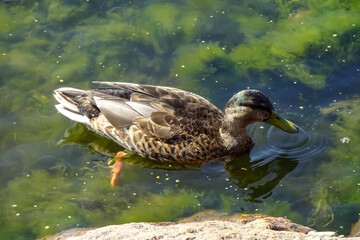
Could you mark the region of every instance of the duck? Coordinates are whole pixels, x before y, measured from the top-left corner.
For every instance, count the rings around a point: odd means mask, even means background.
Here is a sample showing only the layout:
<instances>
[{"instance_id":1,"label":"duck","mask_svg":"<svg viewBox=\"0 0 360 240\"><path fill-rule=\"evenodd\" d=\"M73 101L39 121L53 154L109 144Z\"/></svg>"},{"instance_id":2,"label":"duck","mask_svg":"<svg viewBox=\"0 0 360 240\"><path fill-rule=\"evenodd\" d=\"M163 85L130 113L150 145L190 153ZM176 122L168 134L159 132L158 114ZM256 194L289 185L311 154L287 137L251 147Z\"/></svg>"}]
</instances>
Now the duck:
<instances>
[{"instance_id":1,"label":"duck","mask_svg":"<svg viewBox=\"0 0 360 240\"><path fill-rule=\"evenodd\" d=\"M54 106L59 112L71 120L85 124L89 129L114 141L129 151L150 159L188 164L199 164L228 155L239 155L250 151L253 145L253 140L246 130L247 126L256 122L265 122L289 133L298 133L298 127L292 122L281 117L275 110L267 96L259 90L251 89L242 90L231 97L223 111L204 98L194 93L172 87L120 82L102 82L96 81L92 83L101 85L105 87L88 90L84 90L68 87L64 87L54 90L54 98L60 103Z\"/></svg>"}]
</instances>

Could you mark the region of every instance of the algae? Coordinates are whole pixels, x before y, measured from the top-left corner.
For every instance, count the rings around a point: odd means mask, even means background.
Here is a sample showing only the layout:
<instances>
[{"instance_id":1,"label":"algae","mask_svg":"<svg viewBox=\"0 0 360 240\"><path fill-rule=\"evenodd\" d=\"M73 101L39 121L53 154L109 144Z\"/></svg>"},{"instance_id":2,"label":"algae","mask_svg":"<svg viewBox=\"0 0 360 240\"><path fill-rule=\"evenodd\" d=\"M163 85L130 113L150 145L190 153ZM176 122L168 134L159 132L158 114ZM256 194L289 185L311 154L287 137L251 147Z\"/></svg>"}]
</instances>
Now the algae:
<instances>
[{"instance_id":1,"label":"algae","mask_svg":"<svg viewBox=\"0 0 360 240\"><path fill-rule=\"evenodd\" d=\"M353 213L359 211L358 166L358 100L339 102L322 111L329 119L306 110L334 99L333 95L358 88L356 72L351 78L334 78L334 73L359 63L360 2L356 0L321 0L309 1L265 0L225 1L183 0L167 2L153 0L148 2L43 0L35 1L0 1L0 109L1 113L0 124L0 203L1 207L0 236L6 238L36 238L76 226L92 227L129 221L170 221L204 209L215 209L229 213L238 212L260 212L288 217L319 229L339 230L344 233L350 224L358 219ZM250 86L268 91L277 108L291 112L298 123L305 118L322 122L335 121L325 133L333 142L327 158L317 156L312 164L284 154L264 163L264 159L253 162L247 156L225 163L225 172L222 164L199 167L155 162L132 155L124 163L125 171L119 188L111 189L108 184L109 180L108 157L123 149L112 142L95 135L80 124L74 124L55 112L52 90L64 86L89 89L93 80L134 82L178 87L198 93L220 106L235 92ZM154 218L141 214L146 210L155 214ZM305 125L308 131L320 132L311 125Z\"/></svg>"},{"instance_id":2,"label":"algae","mask_svg":"<svg viewBox=\"0 0 360 240\"><path fill-rule=\"evenodd\" d=\"M120 223L135 222L141 221L150 222L173 221L178 219L181 217L188 216L202 209L200 201L196 196L196 194L190 191L186 191L185 189L181 189L178 191L173 191L165 190L163 194L158 194L150 195L148 199L143 199L143 200L122 213L118 218ZM147 212L146 216L144 216L144 212Z\"/></svg>"},{"instance_id":3,"label":"algae","mask_svg":"<svg viewBox=\"0 0 360 240\"><path fill-rule=\"evenodd\" d=\"M72 166L57 165L47 170L35 170L14 179L1 192L2 199L0 203L3 210L1 214L1 233L9 237L23 236L28 237L40 237L51 234L73 227L98 227L113 224L146 221L170 221L191 215L196 212L210 206L214 209L218 204L221 211L230 211L225 195L221 195L218 203L213 201L217 198L215 195L200 193L193 190L181 187L160 191L150 192L145 189L139 188L135 189L129 185L123 184L140 180L129 176L122 178L122 188L113 189L107 184L108 180L107 173L103 167L84 169L79 172L75 172ZM209 201L214 202L209 205Z\"/></svg>"},{"instance_id":4,"label":"algae","mask_svg":"<svg viewBox=\"0 0 360 240\"><path fill-rule=\"evenodd\" d=\"M7 42L11 43L15 39L15 44L6 44L1 62L2 67L7 67L18 73L24 72L37 74L41 78L49 79L54 85L57 81L72 83L76 79L86 79L90 80L107 79L119 80L125 78L132 78L135 72L147 74L148 79L162 77L157 82L171 82L177 86L187 89L194 89L209 97L211 92L203 90L201 79L221 79L222 86L228 87L241 79L258 77L265 71L272 71L276 74L282 74L292 81L298 81L314 88L323 88L330 71L326 66L328 60L319 59L316 68L306 62L306 57L314 54L322 56L326 50L345 61L356 61L357 53L350 50L358 48L359 42L355 40L349 45L339 44L349 31L356 34L358 30L358 4L349 0L339 5L336 1L323 1L317 4L294 1L271 1L251 3L246 1L243 6L251 6L249 11L234 4L234 11L229 11L229 6L224 3L215 3L210 7L202 2L166 3L138 4L120 5L111 1L105 3L46 1L37 2L3 3L3 32ZM278 13L271 15L271 21L251 8L256 7L263 11L268 8L278 9ZM24 24L16 30L19 34L8 29L12 20L15 25ZM100 9L96 16L93 7ZM317 6L323 6L327 11L322 10ZM161 64L169 68L158 68ZM222 27L223 23L231 29ZM27 16L29 8L32 12Z\"/></svg>"},{"instance_id":5,"label":"algae","mask_svg":"<svg viewBox=\"0 0 360 240\"><path fill-rule=\"evenodd\" d=\"M360 102L357 96L354 100L341 101L331 104L330 107L322 109L322 113L335 118L329 127L334 135L333 137L334 141L334 147L330 150L330 154L333 160L331 162L323 164L320 169L323 173L325 171L333 177L333 181L328 184L332 186L332 193L336 193L336 197L341 202L345 201L352 204L360 204L359 197L359 188L358 184L359 174L358 172L360 163L359 150L357 143L360 139L360 129L358 123L360 119L360 112L357 107Z\"/></svg>"},{"instance_id":6,"label":"algae","mask_svg":"<svg viewBox=\"0 0 360 240\"><path fill-rule=\"evenodd\" d=\"M306 182L310 181L314 183L313 187L307 190L309 198L306 204L311 206L311 210L306 224L310 226L325 230L337 228L339 232L350 232L350 226L349 221L353 223L357 222L358 216L357 212L360 210L359 193L359 174L358 174L360 162L357 143L359 139L360 130L358 125L360 114L357 106L360 102L356 96L353 100L338 101L327 107L322 108L321 112L329 122L328 129L332 134L331 138L333 142L333 146L329 151L330 160L321 162L316 169L315 178L303 177L302 180ZM344 219L345 215L347 219Z\"/></svg>"}]
</instances>

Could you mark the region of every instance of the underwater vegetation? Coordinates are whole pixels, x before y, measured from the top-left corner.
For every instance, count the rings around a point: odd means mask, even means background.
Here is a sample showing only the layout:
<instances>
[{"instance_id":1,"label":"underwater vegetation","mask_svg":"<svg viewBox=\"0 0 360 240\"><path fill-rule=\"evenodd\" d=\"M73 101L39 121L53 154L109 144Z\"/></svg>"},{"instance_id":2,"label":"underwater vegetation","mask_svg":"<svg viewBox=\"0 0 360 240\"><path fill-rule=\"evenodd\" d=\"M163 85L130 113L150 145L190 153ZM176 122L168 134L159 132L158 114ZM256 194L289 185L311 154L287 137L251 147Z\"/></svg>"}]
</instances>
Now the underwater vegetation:
<instances>
[{"instance_id":1,"label":"underwater vegetation","mask_svg":"<svg viewBox=\"0 0 360 240\"><path fill-rule=\"evenodd\" d=\"M12 182L2 192L2 196L6 196L7 200L2 202L1 223L1 235L9 238L23 235L25 239L52 234L71 227L102 226L110 224L134 221L163 221L174 220L187 214L195 213L195 211L201 209L199 200L191 190L180 189L176 191L172 190L156 193L148 193L143 190L129 194L126 187L118 191L111 190L107 184L106 178L85 170L78 173L65 172L58 165L58 169L53 169L50 173L43 170L37 170Z\"/></svg>"},{"instance_id":2,"label":"underwater vegetation","mask_svg":"<svg viewBox=\"0 0 360 240\"><path fill-rule=\"evenodd\" d=\"M37 90L48 89L49 85L58 85L62 82L68 83L87 84L92 80L115 80L130 79L135 82L170 84L190 90L195 89L199 92L206 84L228 87L239 81L254 78L262 78L263 73L269 71L291 82L301 82L313 88L323 88L332 71L358 59L359 41L355 34L359 33L360 7L356 0L341 1L331 0L303 1L245 1L240 5L235 2L203 1L181 1L170 3L147 2L143 3L124 3L120 1L47 1L15 1L1 2L1 23L2 52L0 59L0 69L6 69L5 75L14 79L14 75L21 78L37 75L37 82L42 84Z\"/></svg>"},{"instance_id":3,"label":"underwater vegetation","mask_svg":"<svg viewBox=\"0 0 360 240\"><path fill-rule=\"evenodd\" d=\"M0 0L0 181L0 239L21 239L38 238L73 227L94 227L136 221L172 221L206 209L213 209L228 213L263 213L275 216L282 216L320 230L333 230L343 234L349 233L351 224L358 221L360 209L359 186L359 130L360 113L357 107L360 102L354 93L359 93L360 69L360 2L356 0L251 0L238 1L194 0L160 1L84 0ZM90 88L91 81L123 81L179 87L204 96L221 108L236 91L250 87L267 91L276 108L288 114L306 133L294 139L271 134L273 130L256 125L260 132L255 134L256 145L253 152L226 162L197 167L157 162L132 155L124 162L125 169L118 188L110 188L107 159L121 149L118 145L89 131L81 124L75 124L59 115L54 108L53 89L68 86L84 89ZM321 138L328 141L314 141Z\"/></svg>"},{"instance_id":4,"label":"underwater vegetation","mask_svg":"<svg viewBox=\"0 0 360 240\"><path fill-rule=\"evenodd\" d=\"M333 161L322 163L319 167L319 172L318 187L314 194L322 197L316 200L317 209L316 207L315 221L319 221L325 224L329 224L336 219L342 219L337 224L345 224L345 222L350 220L354 223L358 220L358 216L352 216L349 220L346 212L351 212L360 213L360 152L358 144L360 140L360 129L359 125L360 117L360 111L358 107L360 100L357 95L352 99L332 103L329 107L321 109L321 113L332 119L331 123L328 127L332 130L334 141L334 146L330 149L329 153Z\"/></svg>"}]
</instances>

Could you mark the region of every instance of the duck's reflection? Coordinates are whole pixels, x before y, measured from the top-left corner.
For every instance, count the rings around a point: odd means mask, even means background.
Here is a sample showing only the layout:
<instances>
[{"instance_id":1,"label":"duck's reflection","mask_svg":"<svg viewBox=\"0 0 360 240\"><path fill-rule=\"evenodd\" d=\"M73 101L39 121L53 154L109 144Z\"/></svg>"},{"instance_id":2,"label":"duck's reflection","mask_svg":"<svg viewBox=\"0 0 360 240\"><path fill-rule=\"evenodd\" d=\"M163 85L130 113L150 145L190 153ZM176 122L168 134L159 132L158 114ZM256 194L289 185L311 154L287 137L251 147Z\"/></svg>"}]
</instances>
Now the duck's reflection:
<instances>
[{"instance_id":1,"label":"duck's reflection","mask_svg":"<svg viewBox=\"0 0 360 240\"><path fill-rule=\"evenodd\" d=\"M114 157L119 151L123 151L125 149L119 145L111 140L101 136L88 129L86 126L81 123L76 123L72 128L67 129L62 140L58 143L62 145L71 144L75 144L90 148L92 151L108 156ZM197 169L198 166L188 165L183 164L179 163L172 163L159 161L145 158L138 155L125 150L129 157L127 157L126 162L130 164L135 164L146 168L167 169L172 170L185 169Z\"/></svg>"},{"instance_id":2,"label":"duck's reflection","mask_svg":"<svg viewBox=\"0 0 360 240\"><path fill-rule=\"evenodd\" d=\"M259 159L255 160L251 159L250 154L245 154L241 156L233 157L227 161L226 160L225 168L229 174L230 178L234 179L239 187L247 190L249 194L249 200L252 201L261 196L265 198L271 195L271 191L278 185L281 180L297 166L298 162L297 160L281 157L280 156L272 158L272 160Z\"/></svg>"},{"instance_id":3,"label":"duck's reflection","mask_svg":"<svg viewBox=\"0 0 360 240\"><path fill-rule=\"evenodd\" d=\"M259 197L265 198L270 195L272 190L278 185L281 180L297 166L298 162L297 160L282 156L273 152L266 156L260 150L260 154L246 154L239 156L230 156L224 159L225 163L225 169L229 174L230 178L234 180L239 187L244 189L248 192L249 200L254 201ZM110 140L100 136L87 129L83 124L77 123L71 128L67 129L62 140L58 143L63 144L75 144L85 146L96 152L100 153L107 156L115 156L118 151L124 150L121 146ZM131 156L125 160L130 164L135 164L146 168L176 170L200 170L200 166L186 165L179 163L175 163L163 162L144 158L138 155L127 152Z\"/></svg>"}]
</instances>

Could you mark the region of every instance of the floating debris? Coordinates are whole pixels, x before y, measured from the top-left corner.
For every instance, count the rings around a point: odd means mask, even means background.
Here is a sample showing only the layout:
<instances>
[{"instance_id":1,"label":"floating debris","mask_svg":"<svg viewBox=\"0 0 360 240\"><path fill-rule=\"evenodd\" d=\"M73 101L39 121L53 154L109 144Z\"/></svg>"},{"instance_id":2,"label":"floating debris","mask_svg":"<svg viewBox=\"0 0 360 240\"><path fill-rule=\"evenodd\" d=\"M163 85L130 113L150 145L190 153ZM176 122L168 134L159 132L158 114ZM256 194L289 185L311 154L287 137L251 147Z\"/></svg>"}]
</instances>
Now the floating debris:
<instances>
[{"instance_id":1,"label":"floating debris","mask_svg":"<svg viewBox=\"0 0 360 240\"><path fill-rule=\"evenodd\" d=\"M344 137L339 140L343 143L349 143L350 142L350 138L346 137Z\"/></svg>"}]
</instances>

